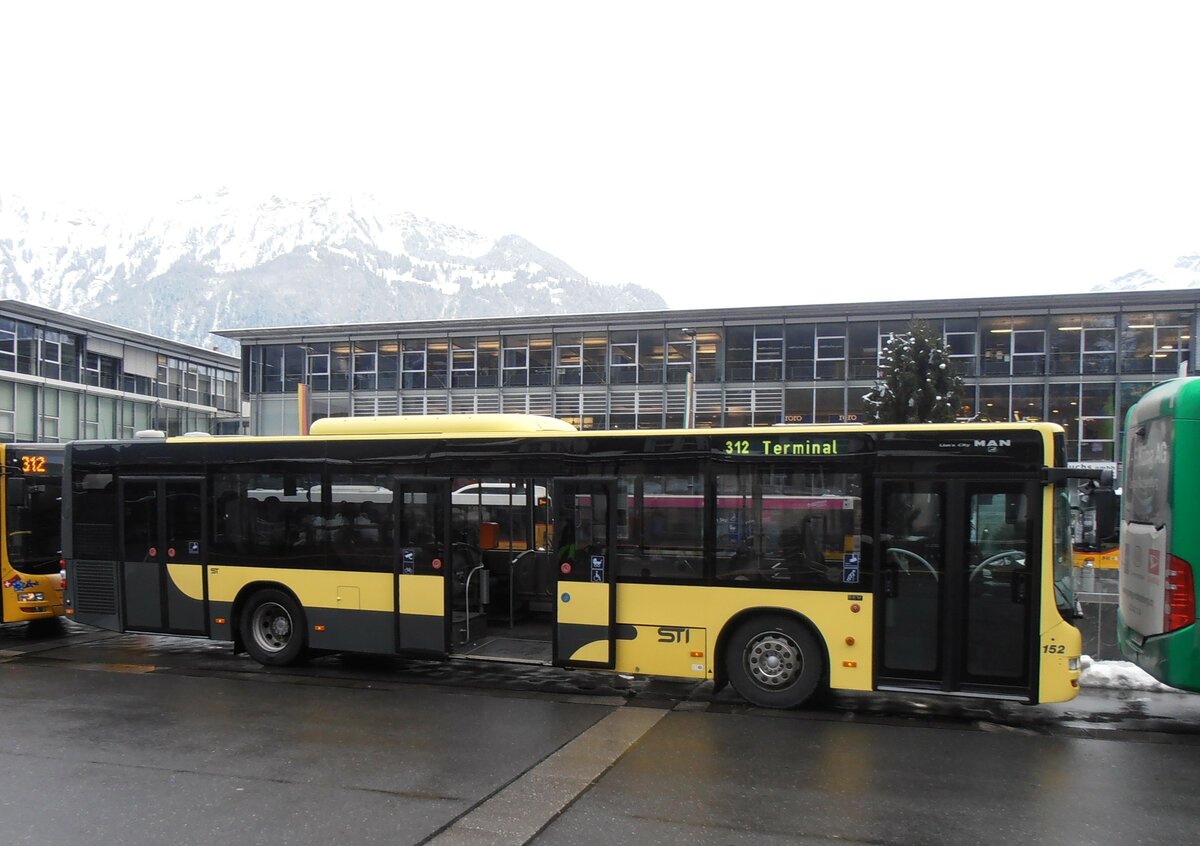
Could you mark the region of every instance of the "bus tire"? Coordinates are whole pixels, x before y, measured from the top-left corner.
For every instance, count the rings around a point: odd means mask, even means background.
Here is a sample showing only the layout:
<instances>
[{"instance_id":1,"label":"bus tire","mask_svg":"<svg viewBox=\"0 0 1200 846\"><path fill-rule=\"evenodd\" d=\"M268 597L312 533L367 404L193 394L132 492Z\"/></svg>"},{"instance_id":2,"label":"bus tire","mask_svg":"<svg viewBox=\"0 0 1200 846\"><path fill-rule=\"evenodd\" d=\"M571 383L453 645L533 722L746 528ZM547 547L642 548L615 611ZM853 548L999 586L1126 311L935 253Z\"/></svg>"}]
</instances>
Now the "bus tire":
<instances>
[{"instance_id":1,"label":"bus tire","mask_svg":"<svg viewBox=\"0 0 1200 846\"><path fill-rule=\"evenodd\" d=\"M305 655L306 626L302 609L289 593L274 589L263 589L252 595L246 604L239 622L242 642L248 654L261 664L271 666L283 666L295 663Z\"/></svg>"},{"instance_id":2,"label":"bus tire","mask_svg":"<svg viewBox=\"0 0 1200 846\"><path fill-rule=\"evenodd\" d=\"M794 618L781 614L758 614L738 624L732 633L725 651L726 672L731 685L745 699L758 707L789 708L801 705L811 697L819 685L823 676L825 659L821 645L811 632Z\"/></svg>"}]
</instances>

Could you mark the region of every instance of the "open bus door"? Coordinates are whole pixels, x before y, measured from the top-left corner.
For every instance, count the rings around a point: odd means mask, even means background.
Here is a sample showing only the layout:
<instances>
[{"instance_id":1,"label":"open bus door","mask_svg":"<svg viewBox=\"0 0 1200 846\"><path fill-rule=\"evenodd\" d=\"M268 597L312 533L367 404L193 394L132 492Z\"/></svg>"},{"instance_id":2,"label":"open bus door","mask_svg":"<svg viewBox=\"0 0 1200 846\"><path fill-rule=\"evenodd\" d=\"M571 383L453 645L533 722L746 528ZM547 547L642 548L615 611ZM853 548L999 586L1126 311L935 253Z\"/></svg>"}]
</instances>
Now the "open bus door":
<instances>
[{"instance_id":1,"label":"open bus door","mask_svg":"<svg viewBox=\"0 0 1200 846\"><path fill-rule=\"evenodd\" d=\"M395 634L397 651L410 651L444 655L449 652L451 617L450 579L453 560L450 542L450 483L448 479L396 479L393 489L393 517L396 526L395 581L397 617Z\"/></svg>"},{"instance_id":2,"label":"open bus door","mask_svg":"<svg viewBox=\"0 0 1200 846\"><path fill-rule=\"evenodd\" d=\"M616 521L616 481L611 479L556 479L553 484L554 531L553 542L557 572L553 650L553 663L558 666L613 668L615 664L615 587L613 549Z\"/></svg>"}]
</instances>

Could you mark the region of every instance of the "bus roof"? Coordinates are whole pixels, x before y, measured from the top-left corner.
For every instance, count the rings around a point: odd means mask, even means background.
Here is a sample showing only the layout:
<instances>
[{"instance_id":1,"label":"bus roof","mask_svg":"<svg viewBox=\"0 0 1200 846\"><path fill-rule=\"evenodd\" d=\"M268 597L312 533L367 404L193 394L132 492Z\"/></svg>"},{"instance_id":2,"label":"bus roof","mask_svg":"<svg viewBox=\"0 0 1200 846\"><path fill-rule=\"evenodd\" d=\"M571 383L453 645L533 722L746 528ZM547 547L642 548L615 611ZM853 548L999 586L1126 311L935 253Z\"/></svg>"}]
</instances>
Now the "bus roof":
<instances>
[{"instance_id":1,"label":"bus roof","mask_svg":"<svg viewBox=\"0 0 1200 846\"><path fill-rule=\"evenodd\" d=\"M1200 377L1184 377L1170 380L1153 386L1128 412L1127 427L1137 425L1145 421L1161 417L1172 417L1178 419L1200 419Z\"/></svg>"},{"instance_id":2,"label":"bus roof","mask_svg":"<svg viewBox=\"0 0 1200 846\"><path fill-rule=\"evenodd\" d=\"M427 435L472 433L499 434L541 432L576 432L576 428L567 422L548 416L518 414L437 414L433 415L399 415L393 416L324 418L314 422L309 430L312 435L365 435L398 434Z\"/></svg>"}]
</instances>

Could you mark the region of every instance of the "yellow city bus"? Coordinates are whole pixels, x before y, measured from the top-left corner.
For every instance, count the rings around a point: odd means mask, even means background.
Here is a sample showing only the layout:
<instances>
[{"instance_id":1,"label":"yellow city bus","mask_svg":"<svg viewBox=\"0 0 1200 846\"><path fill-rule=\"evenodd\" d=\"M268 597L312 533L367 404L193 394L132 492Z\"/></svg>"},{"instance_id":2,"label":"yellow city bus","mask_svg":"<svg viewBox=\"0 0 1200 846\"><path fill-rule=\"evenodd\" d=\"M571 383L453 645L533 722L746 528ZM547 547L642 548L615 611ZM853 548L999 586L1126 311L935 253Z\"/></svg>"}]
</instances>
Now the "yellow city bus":
<instances>
[{"instance_id":1,"label":"yellow city bus","mask_svg":"<svg viewBox=\"0 0 1200 846\"><path fill-rule=\"evenodd\" d=\"M287 665L314 653L347 652L520 661L728 684L754 705L791 708L821 689L915 691L1032 702L1067 701L1077 694L1081 640L1071 588L1071 522L1063 430L1045 423L580 432L552 418L507 415L454 415L416 418L343 418L318 421L307 436L267 438L192 436L69 444L65 460L71 490L63 509L68 611L76 621L109 630L181 634L224 640L266 665Z\"/></svg>"},{"instance_id":2,"label":"yellow city bus","mask_svg":"<svg viewBox=\"0 0 1200 846\"><path fill-rule=\"evenodd\" d=\"M0 562L0 586L4 595L0 606L0 623L31 622L57 618L64 613L61 583L61 510L63 447L58 444L0 444L0 459L3 469L4 483L0 491L0 528L4 541Z\"/></svg>"}]
</instances>

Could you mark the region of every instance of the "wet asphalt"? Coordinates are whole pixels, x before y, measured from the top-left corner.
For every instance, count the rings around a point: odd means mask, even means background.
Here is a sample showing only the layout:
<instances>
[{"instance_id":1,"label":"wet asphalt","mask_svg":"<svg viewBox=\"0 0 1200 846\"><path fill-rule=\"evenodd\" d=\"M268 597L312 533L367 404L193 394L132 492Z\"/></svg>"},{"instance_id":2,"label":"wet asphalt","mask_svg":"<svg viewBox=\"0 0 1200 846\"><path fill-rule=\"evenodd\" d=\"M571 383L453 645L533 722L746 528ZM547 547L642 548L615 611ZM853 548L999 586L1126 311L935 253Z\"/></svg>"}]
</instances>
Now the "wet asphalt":
<instances>
[{"instance_id":1,"label":"wet asphalt","mask_svg":"<svg viewBox=\"0 0 1200 846\"><path fill-rule=\"evenodd\" d=\"M68 623L49 633L14 625L0 629L0 710L7 727L0 740L0 826L4 843L252 844L435 843L864 843L881 844L1054 842L1112 844L1191 842L1200 822L1191 787L1200 777L1200 695L1085 690L1072 704L1032 706L899 696L837 696L804 711L764 712L710 686L502 664L323 658L297 669L265 669L217 642L97 632Z\"/></svg>"}]
</instances>

